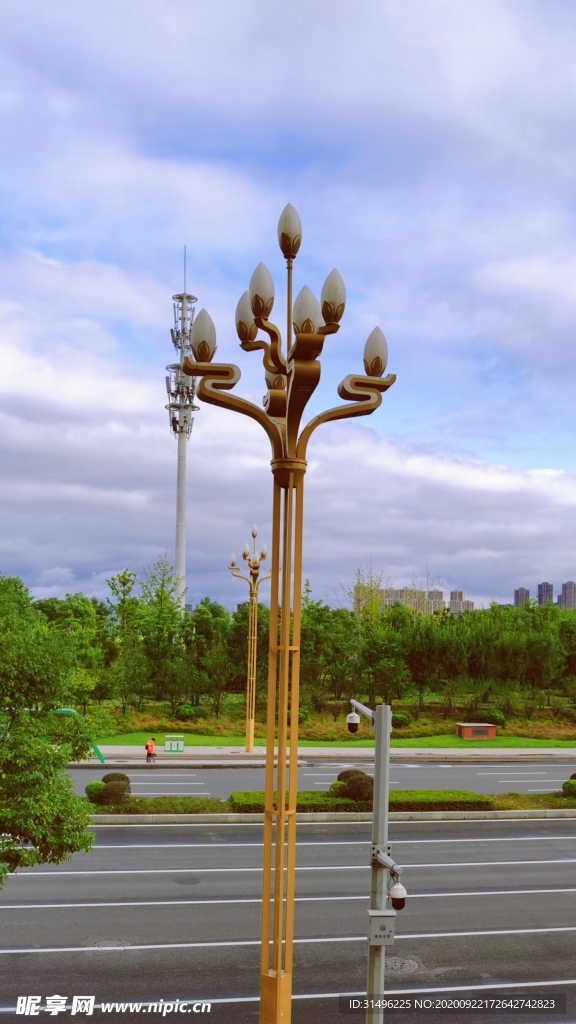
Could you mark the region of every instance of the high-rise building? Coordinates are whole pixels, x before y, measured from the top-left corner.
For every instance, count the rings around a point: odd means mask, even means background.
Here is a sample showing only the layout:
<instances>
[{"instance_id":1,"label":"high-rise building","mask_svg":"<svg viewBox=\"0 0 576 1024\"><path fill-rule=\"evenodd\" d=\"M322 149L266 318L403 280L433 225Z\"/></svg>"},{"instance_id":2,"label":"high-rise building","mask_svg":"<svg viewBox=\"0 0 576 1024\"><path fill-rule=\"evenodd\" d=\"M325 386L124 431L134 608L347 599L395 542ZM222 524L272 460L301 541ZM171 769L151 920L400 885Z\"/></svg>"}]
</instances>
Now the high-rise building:
<instances>
[{"instance_id":1,"label":"high-rise building","mask_svg":"<svg viewBox=\"0 0 576 1024\"><path fill-rule=\"evenodd\" d=\"M443 591L436 589L427 591L416 589L412 587L388 588L382 591L383 607L389 607L398 602L413 610L419 611L424 614L431 614L444 609Z\"/></svg>"},{"instance_id":2,"label":"high-rise building","mask_svg":"<svg viewBox=\"0 0 576 1024\"><path fill-rule=\"evenodd\" d=\"M470 600L466 600L465 597L464 591L460 590L452 590L450 593L449 609L452 614L461 614L465 611L474 611L474 602Z\"/></svg>"},{"instance_id":3,"label":"high-rise building","mask_svg":"<svg viewBox=\"0 0 576 1024\"><path fill-rule=\"evenodd\" d=\"M530 592L527 588L520 587L514 591L514 606L518 607L524 605L526 601L529 601L530 597Z\"/></svg>"},{"instance_id":4,"label":"high-rise building","mask_svg":"<svg viewBox=\"0 0 576 1024\"><path fill-rule=\"evenodd\" d=\"M558 604L563 607L572 609L576 608L576 583L569 581L562 584L562 591L558 598Z\"/></svg>"},{"instance_id":5,"label":"high-rise building","mask_svg":"<svg viewBox=\"0 0 576 1024\"><path fill-rule=\"evenodd\" d=\"M545 582L537 585L537 593L538 605L542 606L546 604L548 601L553 602L553 585L547 582Z\"/></svg>"}]
</instances>

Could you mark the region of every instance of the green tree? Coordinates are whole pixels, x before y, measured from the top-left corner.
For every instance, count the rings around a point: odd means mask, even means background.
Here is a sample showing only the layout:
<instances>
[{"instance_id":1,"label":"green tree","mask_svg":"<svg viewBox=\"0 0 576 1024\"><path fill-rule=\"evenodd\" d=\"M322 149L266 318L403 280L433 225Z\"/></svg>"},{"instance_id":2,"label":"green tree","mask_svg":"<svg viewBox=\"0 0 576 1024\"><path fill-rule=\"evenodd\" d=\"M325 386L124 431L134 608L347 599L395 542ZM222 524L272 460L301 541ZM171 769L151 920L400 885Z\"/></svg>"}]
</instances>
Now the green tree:
<instances>
[{"instance_id":1,"label":"green tree","mask_svg":"<svg viewBox=\"0 0 576 1024\"><path fill-rule=\"evenodd\" d=\"M196 607L191 616L194 635L194 684L202 695L212 714L219 715L224 707L226 694L235 676L235 669L230 656L229 646L231 626L231 617L228 611L217 603L205 598Z\"/></svg>"},{"instance_id":2,"label":"green tree","mask_svg":"<svg viewBox=\"0 0 576 1024\"><path fill-rule=\"evenodd\" d=\"M58 622L52 622L32 604L28 591L19 579L0 576L0 880L19 867L48 862L59 863L76 851L89 849L95 837L85 831L91 815L84 801L74 795L71 781L64 768L71 758L85 756L90 748L92 721L74 716L74 722L60 723L50 712L70 702L74 692L73 674L77 652L74 636Z\"/></svg>"}]
</instances>

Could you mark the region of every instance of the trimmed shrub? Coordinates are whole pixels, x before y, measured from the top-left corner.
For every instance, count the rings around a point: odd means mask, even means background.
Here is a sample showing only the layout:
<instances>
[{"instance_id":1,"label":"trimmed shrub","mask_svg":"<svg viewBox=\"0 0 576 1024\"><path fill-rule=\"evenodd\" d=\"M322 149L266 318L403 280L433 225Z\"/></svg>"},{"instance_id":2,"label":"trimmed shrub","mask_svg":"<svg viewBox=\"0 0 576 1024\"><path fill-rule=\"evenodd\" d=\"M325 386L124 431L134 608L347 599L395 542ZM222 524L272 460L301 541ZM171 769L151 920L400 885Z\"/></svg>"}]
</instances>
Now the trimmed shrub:
<instances>
[{"instance_id":1,"label":"trimmed shrub","mask_svg":"<svg viewBox=\"0 0 576 1024\"><path fill-rule=\"evenodd\" d=\"M102 782L105 784L112 782L123 782L127 784L130 789L130 782L129 778L126 774L119 772L110 772L102 777Z\"/></svg>"},{"instance_id":2,"label":"trimmed shrub","mask_svg":"<svg viewBox=\"0 0 576 1024\"><path fill-rule=\"evenodd\" d=\"M497 709L491 709L486 712L482 711L481 714L481 718L488 723L490 723L503 728L507 726L507 721L503 713Z\"/></svg>"},{"instance_id":3,"label":"trimmed shrub","mask_svg":"<svg viewBox=\"0 0 576 1024\"><path fill-rule=\"evenodd\" d=\"M105 784L103 789L99 793L97 802L100 804L112 804L119 803L130 795L130 784L122 781L112 781Z\"/></svg>"},{"instance_id":4,"label":"trimmed shrub","mask_svg":"<svg viewBox=\"0 0 576 1024\"><path fill-rule=\"evenodd\" d=\"M402 712L395 712L392 716L392 728L402 728L409 727L412 723L411 716Z\"/></svg>"},{"instance_id":5,"label":"trimmed shrub","mask_svg":"<svg viewBox=\"0 0 576 1024\"><path fill-rule=\"evenodd\" d=\"M343 781L335 781L330 784L328 792L331 796L338 797L342 797L346 789L346 783Z\"/></svg>"},{"instance_id":6,"label":"trimmed shrub","mask_svg":"<svg viewBox=\"0 0 576 1024\"><path fill-rule=\"evenodd\" d=\"M389 811L410 811L491 810L495 809L495 802L490 796L464 791L407 790L390 793ZM329 793L300 791L297 800L297 811L343 811L348 812L372 810L372 801L367 802L337 797ZM234 792L229 799L229 807L231 811L239 813L262 813L264 809L264 794L260 792Z\"/></svg>"},{"instance_id":7,"label":"trimmed shrub","mask_svg":"<svg viewBox=\"0 0 576 1024\"><path fill-rule=\"evenodd\" d=\"M365 773L358 769L346 769L341 771L337 777L337 782L347 782L349 778L350 778L356 775L365 775Z\"/></svg>"},{"instance_id":8,"label":"trimmed shrub","mask_svg":"<svg viewBox=\"0 0 576 1024\"><path fill-rule=\"evenodd\" d=\"M489 796L468 791L450 790L396 790L390 792L389 807L390 811L482 810L490 810L495 808L494 800Z\"/></svg>"},{"instance_id":9,"label":"trimmed shrub","mask_svg":"<svg viewBox=\"0 0 576 1024\"><path fill-rule=\"evenodd\" d=\"M98 780L87 783L85 789L85 793L88 799L92 803L99 803L98 796L105 787L105 782Z\"/></svg>"},{"instance_id":10,"label":"trimmed shrub","mask_svg":"<svg viewBox=\"0 0 576 1024\"><path fill-rule=\"evenodd\" d=\"M358 803L349 799L342 799L334 797L327 793L321 793L309 791L300 791L297 798L297 812L330 811L343 811L348 812L370 810L370 807L364 807ZM237 813L264 813L264 792L235 792L230 795L228 803L230 810Z\"/></svg>"},{"instance_id":11,"label":"trimmed shrub","mask_svg":"<svg viewBox=\"0 0 576 1024\"><path fill-rule=\"evenodd\" d=\"M564 782L562 786L562 791L564 796L569 797L576 797L576 779L572 778Z\"/></svg>"},{"instance_id":12,"label":"trimmed shrub","mask_svg":"<svg viewBox=\"0 0 576 1024\"><path fill-rule=\"evenodd\" d=\"M573 773L570 777L571 781L573 779L576 779L576 773Z\"/></svg>"},{"instance_id":13,"label":"trimmed shrub","mask_svg":"<svg viewBox=\"0 0 576 1024\"><path fill-rule=\"evenodd\" d=\"M368 803L372 803L374 788L374 781L372 777L362 773L357 773L349 778L345 783L345 789L342 795L357 802Z\"/></svg>"}]
</instances>

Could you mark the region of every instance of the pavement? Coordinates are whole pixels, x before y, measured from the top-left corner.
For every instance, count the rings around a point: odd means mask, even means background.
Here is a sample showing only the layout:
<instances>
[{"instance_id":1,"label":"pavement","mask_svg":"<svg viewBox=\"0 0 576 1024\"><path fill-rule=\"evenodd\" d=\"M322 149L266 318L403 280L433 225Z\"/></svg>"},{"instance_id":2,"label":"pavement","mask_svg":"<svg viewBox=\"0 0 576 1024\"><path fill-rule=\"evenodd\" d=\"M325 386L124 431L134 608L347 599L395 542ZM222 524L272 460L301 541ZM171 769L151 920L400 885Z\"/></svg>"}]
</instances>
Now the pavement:
<instances>
[{"instance_id":1,"label":"pavement","mask_svg":"<svg viewBox=\"0 0 576 1024\"><path fill-rule=\"evenodd\" d=\"M479 793L546 793L560 790L563 782L576 770L574 761L533 761L515 765L477 758L472 763L393 762L391 766L390 786L399 789L464 789ZM159 771L160 765L125 765L134 796L210 796L227 799L233 791L256 791L264 789L264 769L262 765L252 766L231 764L226 768L205 763L194 766L170 764L172 771ZM342 770L359 762L312 759L299 767L298 786L301 790L326 791ZM77 793L83 795L86 784L96 778L91 768L75 767L70 769ZM367 774L374 774L374 753L372 749L372 761L362 761L362 770Z\"/></svg>"},{"instance_id":2,"label":"pavement","mask_svg":"<svg viewBox=\"0 0 576 1024\"><path fill-rule=\"evenodd\" d=\"M138 1022L143 1011L164 1020L162 1006L179 1000L210 1001L212 1024L257 1024L262 826L249 825L178 825L168 826L96 826L97 844L89 854L76 854L68 864L38 866L7 878L0 900L0 1021L15 1022L16 996L38 993L42 998L42 1019L47 996L67 996L68 1013L73 995L94 995L96 1002L93 1018ZM422 1024L422 1014L405 1007L414 998L440 1000L440 1008L430 1012L437 1024L485 1024L494 1019L506 1024L545 1021L549 1024L574 1024L576 1017L575 943L576 939L576 823L549 821L394 823L390 829L393 857L404 866L403 880L409 892L406 908L397 918L395 947L388 947L387 994L404 1001L404 1010L388 1013L386 1020ZM293 1024L337 1024L358 1018L338 1013L338 994L362 995L365 982L370 833L369 824L312 824L298 826ZM568 1012L447 1013L441 1000L480 997L487 999L551 998L565 994ZM102 1002L119 1005L103 1014ZM161 1008L149 1010L149 1000Z\"/></svg>"},{"instance_id":3,"label":"pavement","mask_svg":"<svg viewBox=\"0 0 576 1024\"><path fill-rule=\"evenodd\" d=\"M576 745L572 748L483 748L476 744L472 748L392 747L390 753L391 763L412 762L424 762L475 763L478 759L492 762L561 761L573 760L576 765ZM265 751L262 746L249 755L242 747L224 746L186 746L182 754L165 753L162 749L156 752L156 767L173 767L210 765L225 767L230 766L262 767L265 761ZM357 762L374 761L374 747L299 747L298 758L303 763L313 760ZM102 745L100 749L105 759L106 766L115 767L146 763L144 750L135 746ZM90 759L78 762L78 766L98 768L102 766L94 754Z\"/></svg>"}]
</instances>

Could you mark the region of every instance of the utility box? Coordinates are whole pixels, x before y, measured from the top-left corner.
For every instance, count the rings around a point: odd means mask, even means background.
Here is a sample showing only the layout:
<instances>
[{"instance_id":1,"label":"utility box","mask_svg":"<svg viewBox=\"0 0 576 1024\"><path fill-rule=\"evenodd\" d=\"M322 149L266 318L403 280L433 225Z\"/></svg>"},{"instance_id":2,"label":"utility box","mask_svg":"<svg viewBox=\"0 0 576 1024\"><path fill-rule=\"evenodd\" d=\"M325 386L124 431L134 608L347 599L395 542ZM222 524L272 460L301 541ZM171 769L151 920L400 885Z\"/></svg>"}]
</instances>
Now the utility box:
<instances>
[{"instance_id":1,"label":"utility box","mask_svg":"<svg viewBox=\"0 0 576 1024\"><path fill-rule=\"evenodd\" d=\"M471 740L479 740L492 739L496 737L496 728L494 724L490 723L456 723L455 730L456 734L464 739Z\"/></svg>"},{"instance_id":2,"label":"utility box","mask_svg":"<svg viewBox=\"0 0 576 1024\"><path fill-rule=\"evenodd\" d=\"M370 946L377 946L390 945L394 944L396 910L369 909L369 928L368 941Z\"/></svg>"},{"instance_id":3,"label":"utility box","mask_svg":"<svg viewBox=\"0 0 576 1024\"><path fill-rule=\"evenodd\" d=\"M184 752L184 734L174 734L170 735L165 735L164 752L169 753L175 752L182 753Z\"/></svg>"}]
</instances>

